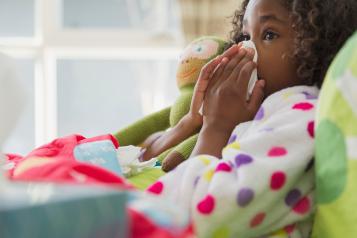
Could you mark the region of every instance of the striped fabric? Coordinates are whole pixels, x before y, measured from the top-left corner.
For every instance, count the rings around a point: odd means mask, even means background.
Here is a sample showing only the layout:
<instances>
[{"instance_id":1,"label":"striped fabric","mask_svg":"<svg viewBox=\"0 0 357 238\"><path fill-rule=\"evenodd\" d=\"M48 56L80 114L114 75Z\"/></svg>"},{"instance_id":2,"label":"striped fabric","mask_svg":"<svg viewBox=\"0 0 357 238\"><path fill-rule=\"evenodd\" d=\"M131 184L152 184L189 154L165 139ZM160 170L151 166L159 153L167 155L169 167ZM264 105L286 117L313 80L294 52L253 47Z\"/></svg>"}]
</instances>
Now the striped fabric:
<instances>
[{"instance_id":1,"label":"striped fabric","mask_svg":"<svg viewBox=\"0 0 357 238\"><path fill-rule=\"evenodd\" d=\"M215 35L220 37L227 38L231 29L231 22L234 11L236 9L240 6L241 0L178 0L180 4L181 10L181 18L182 26L186 41L189 42L198 37L204 35Z\"/></svg>"}]
</instances>

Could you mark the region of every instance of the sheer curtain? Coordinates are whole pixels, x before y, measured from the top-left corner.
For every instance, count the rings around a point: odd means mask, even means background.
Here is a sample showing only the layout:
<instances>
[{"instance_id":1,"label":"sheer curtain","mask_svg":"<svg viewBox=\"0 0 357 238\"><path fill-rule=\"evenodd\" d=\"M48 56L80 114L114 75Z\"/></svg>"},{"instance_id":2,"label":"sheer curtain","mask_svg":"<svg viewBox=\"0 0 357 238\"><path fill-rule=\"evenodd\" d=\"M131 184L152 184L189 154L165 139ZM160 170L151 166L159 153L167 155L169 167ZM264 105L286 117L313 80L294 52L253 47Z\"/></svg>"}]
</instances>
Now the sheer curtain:
<instances>
[{"instance_id":1,"label":"sheer curtain","mask_svg":"<svg viewBox=\"0 0 357 238\"><path fill-rule=\"evenodd\" d=\"M205 35L214 35L222 37L227 38L231 29L231 20L235 9L236 9L240 6L241 0L178 0L180 4L181 10L181 21L183 30L185 37L186 43L200 36Z\"/></svg>"}]
</instances>

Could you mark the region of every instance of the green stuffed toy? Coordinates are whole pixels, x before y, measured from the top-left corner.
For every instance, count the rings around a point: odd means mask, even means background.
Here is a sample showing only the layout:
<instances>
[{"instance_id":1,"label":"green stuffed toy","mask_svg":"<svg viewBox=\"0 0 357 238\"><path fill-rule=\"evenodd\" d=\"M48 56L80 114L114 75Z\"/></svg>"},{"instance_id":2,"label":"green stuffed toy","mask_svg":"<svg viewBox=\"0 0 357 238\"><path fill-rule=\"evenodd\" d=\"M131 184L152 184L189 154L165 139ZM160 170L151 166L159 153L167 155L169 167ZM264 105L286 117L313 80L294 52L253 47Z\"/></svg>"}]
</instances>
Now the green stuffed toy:
<instances>
[{"instance_id":1,"label":"green stuffed toy","mask_svg":"<svg viewBox=\"0 0 357 238\"><path fill-rule=\"evenodd\" d=\"M194 87L198 79L202 67L212 59L223 53L226 42L216 37L210 37L206 36L195 40L186 47L180 57L176 78L180 94L175 102L172 106L149 115L143 118L114 134L116 138L121 146L132 145L138 146L150 137L159 137L161 132L173 127L179 122L181 118L189 112L191 101L193 95ZM167 150L157 157L161 163L163 171L169 171L185 160L189 157L197 141L198 134L191 136L174 147Z\"/></svg>"}]
</instances>

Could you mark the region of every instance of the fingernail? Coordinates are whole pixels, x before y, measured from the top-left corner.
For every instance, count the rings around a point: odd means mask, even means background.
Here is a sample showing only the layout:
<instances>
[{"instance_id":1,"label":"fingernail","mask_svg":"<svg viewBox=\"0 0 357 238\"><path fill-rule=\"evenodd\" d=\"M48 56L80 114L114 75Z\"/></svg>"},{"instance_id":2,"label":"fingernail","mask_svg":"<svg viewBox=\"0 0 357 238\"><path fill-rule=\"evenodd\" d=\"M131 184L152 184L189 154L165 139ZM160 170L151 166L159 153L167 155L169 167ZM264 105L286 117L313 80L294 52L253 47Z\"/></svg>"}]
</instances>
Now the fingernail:
<instances>
[{"instance_id":1,"label":"fingernail","mask_svg":"<svg viewBox=\"0 0 357 238\"><path fill-rule=\"evenodd\" d=\"M253 54L253 56L255 52L254 49L250 48L249 48L246 50L250 53L248 54Z\"/></svg>"},{"instance_id":2,"label":"fingernail","mask_svg":"<svg viewBox=\"0 0 357 238\"><path fill-rule=\"evenodd\" d=\"M259 80L260 83L262 87L265 87L266 82L264 81L266 80L261 80L263 79Z\"/></svg>"}]
</instances>

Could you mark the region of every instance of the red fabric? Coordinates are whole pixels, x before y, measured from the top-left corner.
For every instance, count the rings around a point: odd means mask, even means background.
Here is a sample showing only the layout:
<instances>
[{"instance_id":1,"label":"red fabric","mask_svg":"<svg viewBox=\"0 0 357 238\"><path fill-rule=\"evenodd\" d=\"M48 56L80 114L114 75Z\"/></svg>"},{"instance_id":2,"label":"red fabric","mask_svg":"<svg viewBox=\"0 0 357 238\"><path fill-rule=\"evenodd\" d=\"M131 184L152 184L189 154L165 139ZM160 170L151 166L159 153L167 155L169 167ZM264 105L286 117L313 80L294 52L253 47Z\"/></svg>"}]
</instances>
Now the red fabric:
<instances>
[{"instance_id":1,"label":"red fabric","mask_svg":"<svg viewBox=\"0 0 357 238\"><path fill-rule=\"evenodd\" d=\"M123 187L130 189L134 188L124 179L109 171L98 166L92 165L88 163L79 162L74 158L73 153L75 147L80 144L104 140L110 140L117 149L119 145L115 138L111 135L106 135L94 137L88 139L79 135L72 135L63 138L59 138L49 143L34 150L24 157L8 154L9 160L15 163L14 169L9 171L9 178L13 180L32 181L40 181L64 183L98 184L102 184ZM31 167L20 173L14 173L20 163L31 158L45 159L49 162L40 165Z\"/></svg>"},{"instance_id":2,"label":"red fabric","mask_svg":"<svg viewBox=\"0 0 357 238\"><path fill-rule=\"evenodd\" d=\"M104 135L91 138L88 139L80 135L73 135L57 139L48 144L47 144L36 149L24 158L32 157L36 156L37 157L54 157L58 159L74 159L73 152L74 149L77 145L96 141L107 140L111 140L115 147L116 148L120 147L117 141L113 136L108 134L109 135Z\"/></svg>"},{"instance_id":3,"label":"red fabric","mask_svg":"<svg viewBox=\"0 0 357 238\"><path fill-rule=\"evenodd\" d=\"M146 217L143 214L131 209L129 209L128 213L131 220L130 228L131 232L131 237L134 238L158 238L156 237L163 238L185 238L194 237L193 227L191 226L184 230L180 233L176 233L174 234L168 230L160 228L153 223Z\"/></svg>"},{"instance_id":4,"label":"red fabric","mask_svg":"<svg viewBox=\"0 0 357 238\"><path fill-rule=\"evenodd\" d=\"M112 186L116 186L127 188L133 188L125 179L118 176L114 174L107 170L101 168L87 163L83 163L72 160L64 159L56 159L56 161L48 163L40 166L36 166L25 171L17 175L14 175L10 178L14 180L29 181L40 181L62 183L68 183L91 184L99 184Z\"/></svg>"}]
</instances>

